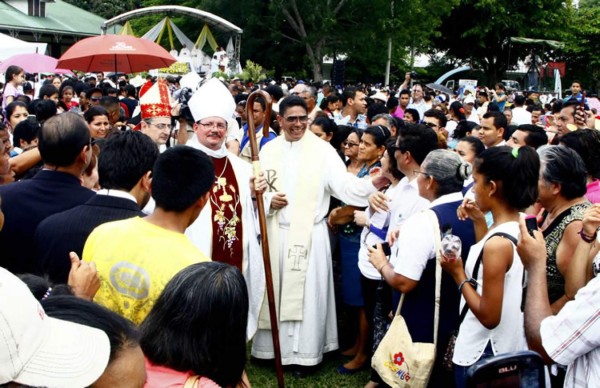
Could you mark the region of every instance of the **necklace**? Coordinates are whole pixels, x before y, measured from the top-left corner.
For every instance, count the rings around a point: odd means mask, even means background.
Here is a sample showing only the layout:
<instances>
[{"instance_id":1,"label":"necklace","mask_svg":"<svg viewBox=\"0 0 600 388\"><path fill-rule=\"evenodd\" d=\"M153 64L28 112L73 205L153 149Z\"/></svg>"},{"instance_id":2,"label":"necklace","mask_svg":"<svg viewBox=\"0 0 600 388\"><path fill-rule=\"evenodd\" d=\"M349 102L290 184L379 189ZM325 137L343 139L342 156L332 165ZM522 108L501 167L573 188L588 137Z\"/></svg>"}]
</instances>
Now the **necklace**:
<instances>
[{"instance_id":1,"label":"necklace","mask_svg":"<svg viewBox=\"0 0 600 388\"><path fill-rule=\"evenodd\" d=\"M216 182L219 187L219 188L225 185L226 184L226 180L223 176L225 172L228 165L228 157L225 157L225 163L223 168L221 172L217 177L216 180Z\"/></svg>"}]
</instances>

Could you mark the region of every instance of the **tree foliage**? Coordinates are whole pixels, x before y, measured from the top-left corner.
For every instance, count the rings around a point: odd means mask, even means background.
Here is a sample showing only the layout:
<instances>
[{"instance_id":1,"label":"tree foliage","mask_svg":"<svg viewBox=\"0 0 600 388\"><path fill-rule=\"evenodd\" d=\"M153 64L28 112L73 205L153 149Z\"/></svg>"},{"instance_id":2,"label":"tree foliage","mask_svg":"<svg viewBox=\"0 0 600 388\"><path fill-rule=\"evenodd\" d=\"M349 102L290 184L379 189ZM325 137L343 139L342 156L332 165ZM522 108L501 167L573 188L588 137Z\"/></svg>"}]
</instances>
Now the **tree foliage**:
<instances>
[{"instance_id":1,"label":"tree foliage","mask_svg":"<svg viewBox=\"0 0 600 388\"><path fill-rule=\"evenodd\" d=\"M567 40L566 54L564 58L567 62L567 76L570 80L577 79L581 81L587 87L591 87L597 90L600 89L600 58L597 53L600 52L600 0L582 0L579 4L579 8L575 9L573 22L569 24L569 30L570 36Z\"/></svg>"},{"instance_id":2,"label":"tree foliage","mask_svg":"<svg viewBox=\"0 0 600 388\"><path fill-rule=\"evenodd\" d=\"M562 40L568 37L567 27L572 17L572 8L570 0L523 0L515 1L493 0L461 0L459 5L444 19L439 31L440 35L434 41L436 48L447 52L450 56L467 61L474 67L484 70L490 83L496 82L505 72L530 53L531 47L514 44L509 44L510 37L522 37L544 39ZM556 55L552 51L545 54Z\"/></svg>"},{"instance_id":3,"label":"tree foliage","mask_svg":"<svg viewBox=\"0 0 600 388\"><path fill-rule=\"evenodd\" d=\"M266 73L262 66L247 59L243 72L239 76L242 80L247 81L254 83L257 83L267 78Z\"/></svg>"},{"instance_id":4,"label":"tree foliage","mask_svg":"<svg viewBox=\"0 0 600 388\"><path fill-rule=\"evenodd\" d=\"M531 47L509 43L509 37L523 37L564 41L567 47L562 51L544 50L544 60L567 60L569 75L580 78L587 84L600 76L600 58L596 54L600 48L600 0L579 0L579 8L573 7L570 0L350 0L183 0L176 4L210 12L231 22L242 28L241 63L250 60L274 71L275 77L294 75L300 78L320 80L322 74L321 63L323 56L346 55L346 78L355 81L382 81L387 57L388 38L392 40L392 77L401 80L405 71L411 69L414 56L419 53L445 53L433 61L432 75L451 67L467 63L486 72L488 83L500 79L506 70L512 68L530 52ZM65 0L70 3L106 18L111 18L121 13L146 6L172 4L172 0ZM174 14L170 17L192 41L196 40L203 26L197 19ZM135 32L141 36L166 15L148 15L131 21ZM225 46L230 36L212 29L218 44ZM204 50L211 53L207 45Z\"/></svg>"},{"instance_id":5,"label":"tree foliage","mask_svg":"<svg viewBox=\"0 0 600 388\"><path fill-rule=\"evenodd\" d=\"M122 13L133 10L141 6L141 0L64 0L67 2L78 7L93 13L106 19L109 19Z\"/></svg>"}]
</instances>

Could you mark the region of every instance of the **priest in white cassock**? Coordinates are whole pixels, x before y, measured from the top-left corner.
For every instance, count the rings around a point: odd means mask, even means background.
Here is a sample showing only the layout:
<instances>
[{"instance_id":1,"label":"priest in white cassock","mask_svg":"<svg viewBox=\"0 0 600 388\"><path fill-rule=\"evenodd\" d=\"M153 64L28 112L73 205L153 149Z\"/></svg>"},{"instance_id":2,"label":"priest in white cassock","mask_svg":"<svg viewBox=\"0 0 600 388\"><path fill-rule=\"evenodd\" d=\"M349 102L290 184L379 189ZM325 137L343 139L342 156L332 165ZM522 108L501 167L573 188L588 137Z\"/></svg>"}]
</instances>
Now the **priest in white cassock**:
<instances>
[{"instance_id":1,"label":"priest in white cassock","mask_svg":"<svg viewBox=\"0 0 600 388\"><path fill-rule=\"evenodd\" d=\"M313 366L322 362L323 353L338 349L338 341L330 243L326 220L331 195L350 205L367 206L368 196L386 183L385 178L359 179L346 171L346 167L334 149L307 129L308 111L305 101L297 96L289 96L280 102L278 119L283 134L265 145L260 154L260 161L267 183L268 234L278 316L282 361L283 365ZM267 306L264 301L259 320L259 328L253 341L252 356L262 359L273 359L274 355ZM300 376L308 371L297 367L295 373Z\"/></svg>"},{"instance_id":2,"label":"priest in white cassock","mask_svg":"<svg viewBox=\"0 0 600 388\"><path fill-rule=\"evenodd\" d=\"M251 165L227 151L225 144L227 136L227 121L232 118L235 110L235 103L231 94L222 82L215 78L209 80L196 91L188 103L194 120L193 127L195 134L186 144L207 154L212 160L215 168L216 182L210 193L210 200L194 223L187 229L185 233L196 246L213 260L236 266L244 275L249 292L250 304L247 335L249 340L254 334L257 327L258 316L265 291L264 268L259 240L259 227L249 180L252 174Z\"/></svg>"}]
</instances>

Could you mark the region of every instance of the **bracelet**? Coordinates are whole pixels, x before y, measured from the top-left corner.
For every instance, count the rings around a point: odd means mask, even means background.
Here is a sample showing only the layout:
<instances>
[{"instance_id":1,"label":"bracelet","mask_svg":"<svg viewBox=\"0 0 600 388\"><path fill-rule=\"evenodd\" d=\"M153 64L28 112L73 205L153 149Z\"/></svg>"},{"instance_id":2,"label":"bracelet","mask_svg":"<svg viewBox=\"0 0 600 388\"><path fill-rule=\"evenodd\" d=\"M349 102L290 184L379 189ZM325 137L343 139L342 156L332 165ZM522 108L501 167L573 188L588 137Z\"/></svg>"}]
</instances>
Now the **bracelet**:
<instances>
[{"instance_id":1,"label":"bracelet","mask_svg":"<svg viewBox=\"0 0 600 388\"><path fill-rule=\"evenodd\" d=\"M597 236L597 231L591 236L586 235L584 232L583 226L579 233L580 236L583 241L587 243L593 243Z\"/></svg>"},{"instance_id":2,"label":"bracelet","mask_svg":"<svg viewBox=\"0 0 600 388\"><path fill-rule=\"evenodd\" d=\"M52 289L50 286L45 293L41 300L45 300L46 299L51 295Z\"/></svg>"},{"instance_id":3,"label":"bracelet","mask_svg":"<svg viewBox=\"0 0 600 388\"><path fill-rule=\"evenodd\" d=\"M385 266L386 266L390 263L387 261L378 269L378 272L381 273L381 272Z\"/></svg>"},{"instance_id":4,"label":"bracelet","mask_svg":"<svg viewBox=\"0 0 600 388\"><path fill-rule=\"evenodd\" d=\"M458 287L458 291L462 294L462 289L465 284L466 283L472 284L470 285L475 288L477 283L476 283L475 279L471 278L467 278L460 283Z\"/></svg>"}]
</instances>

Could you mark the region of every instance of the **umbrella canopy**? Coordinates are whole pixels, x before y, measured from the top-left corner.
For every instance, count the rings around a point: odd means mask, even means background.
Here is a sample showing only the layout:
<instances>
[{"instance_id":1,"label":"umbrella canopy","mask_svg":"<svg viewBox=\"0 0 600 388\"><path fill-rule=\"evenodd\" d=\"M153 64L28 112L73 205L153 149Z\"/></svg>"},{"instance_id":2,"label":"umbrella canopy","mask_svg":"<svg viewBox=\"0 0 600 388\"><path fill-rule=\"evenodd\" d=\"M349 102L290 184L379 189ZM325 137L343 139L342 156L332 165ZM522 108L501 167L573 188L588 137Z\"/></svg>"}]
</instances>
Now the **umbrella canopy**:
<instances>
[{"instance_id":1,"label":"umbrella canopy","mask_svg":"<svg viewBox=\"0 0 600 388\"><path fill-rule=\"evenodd\" d=\"M57 69L57 59L49 56L36 53L28 53L24 54L18 54L8 58L0 63L0 72L5 73L9 66L15 65L23 68L26 73L46 73L71 74L71 71L64 69Z\"/></svg>"},{"instance_id":2,"label":"umbrella canopy","mask_svg":"<svg viewBox=\"0 0 600 388\"><path fill-rule=\"evenodd\" d=\"M149 40L126 35L102 35L84 39L76 43L67 50L58 61L58 67L79 70L87 72L94 71L106 71L132 73L167 67L177 60L160 46Z\"/></svg>"},{"instance_id":3,"label":"umbrella canopy","mask_svg":"<svg viewBox=\"0 0 600 388\"><path fill-rule=\"evenodd\" d=\"M425 86L435 91L437 91L451 95L453 94L453 91L447 87L440 84L432 83L430 83Z\"/></svg>"}]
</instances>

